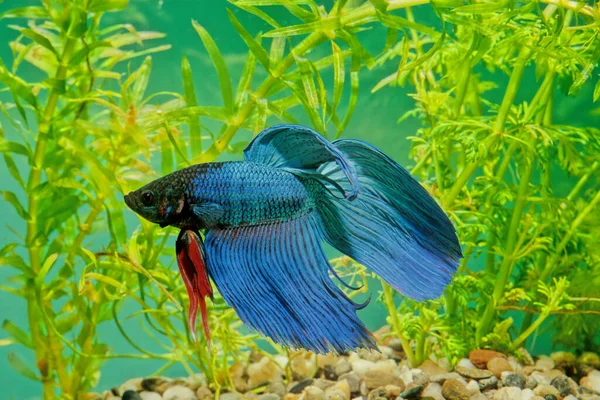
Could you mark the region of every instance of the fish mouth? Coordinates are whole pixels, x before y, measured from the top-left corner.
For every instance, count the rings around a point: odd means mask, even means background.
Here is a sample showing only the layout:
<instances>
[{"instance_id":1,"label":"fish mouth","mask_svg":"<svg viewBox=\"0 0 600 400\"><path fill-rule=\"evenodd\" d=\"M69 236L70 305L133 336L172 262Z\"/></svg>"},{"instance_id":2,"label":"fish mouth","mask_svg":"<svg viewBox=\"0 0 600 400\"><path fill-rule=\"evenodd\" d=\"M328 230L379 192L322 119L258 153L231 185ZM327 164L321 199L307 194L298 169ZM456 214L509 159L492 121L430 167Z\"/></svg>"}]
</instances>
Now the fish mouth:
<instances>
[{"instance_id":1,"label":"fish mouth","mask_svg":"<svg viewBox=\"0 0 600 400\"><path fill-rule=\"evenodd\" d=\"M133 192L131 192L123 197L126 204L129 208L134 209L134 197Z\"/></svg>"}]
</instances>

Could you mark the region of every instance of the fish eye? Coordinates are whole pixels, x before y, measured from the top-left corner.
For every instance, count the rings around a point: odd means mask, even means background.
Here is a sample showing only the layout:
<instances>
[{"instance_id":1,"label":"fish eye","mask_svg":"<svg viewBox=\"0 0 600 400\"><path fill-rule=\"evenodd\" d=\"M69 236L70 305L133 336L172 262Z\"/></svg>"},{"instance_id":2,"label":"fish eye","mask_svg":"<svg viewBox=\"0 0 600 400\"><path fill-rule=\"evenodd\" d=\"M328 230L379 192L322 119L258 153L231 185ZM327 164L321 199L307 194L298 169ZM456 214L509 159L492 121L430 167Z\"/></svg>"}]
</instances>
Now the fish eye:
<instances>
[{"instance_id":1,"label":"fish eye","mask_svg":"<svg viewBox=\"0 0 600 400\"><path fill-rule=\"evenodd\" d=\"M153 204L153 193L150 191L146 191L141 194L141 198L142 202L145 206L149 206Z\"/></svg>"}]
</instances>

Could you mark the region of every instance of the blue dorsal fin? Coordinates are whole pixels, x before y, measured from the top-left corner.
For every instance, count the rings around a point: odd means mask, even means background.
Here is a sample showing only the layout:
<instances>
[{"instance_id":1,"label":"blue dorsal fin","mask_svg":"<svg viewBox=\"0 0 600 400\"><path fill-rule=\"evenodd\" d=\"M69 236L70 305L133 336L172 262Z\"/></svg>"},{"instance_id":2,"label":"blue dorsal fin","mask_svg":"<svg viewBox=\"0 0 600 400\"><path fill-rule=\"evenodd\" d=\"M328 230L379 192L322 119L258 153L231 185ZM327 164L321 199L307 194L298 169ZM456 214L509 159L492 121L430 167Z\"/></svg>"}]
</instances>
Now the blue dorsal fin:
<instances>
[{"instance_id":1,"label":"blue dorsal fin","mask_svg":"<svg viewBox=\"0 0 600 400\"><path fill-rule=\"evenodd\" d=\"M317 132L309 128L298 125L283 124L267 128L257 135L244 151L245 160L265 164L278 168L290 169L293 174L293 170L306 170L313 171L325 163L335 161L339 166L350 184L350 190L344 193L345 197L351 200L357 197L359 186L358 177L354 168L343 153Z\"/></svg>"}]
</instances>

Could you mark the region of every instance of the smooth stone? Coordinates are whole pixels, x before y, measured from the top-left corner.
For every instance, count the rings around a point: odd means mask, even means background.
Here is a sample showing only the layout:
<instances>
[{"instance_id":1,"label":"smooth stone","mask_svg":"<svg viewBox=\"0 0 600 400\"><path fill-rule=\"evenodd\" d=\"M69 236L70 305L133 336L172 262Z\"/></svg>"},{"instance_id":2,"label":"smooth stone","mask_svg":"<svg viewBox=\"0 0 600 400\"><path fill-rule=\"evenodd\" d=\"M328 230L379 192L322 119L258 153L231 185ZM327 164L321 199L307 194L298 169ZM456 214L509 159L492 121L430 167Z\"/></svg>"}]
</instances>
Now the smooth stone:
<instances>
[{"instance_id":1,"label":"smooth stone","mask_svg":"<svg viewBox=\"0 0 600 400\"><path fill-rule=\"evenodd\" d=\"M591 352L584 352L578 357L577 362L578 363L582 365L585 365L590 366L594 368L600 368L600 357L598 354Z\"/></svg>"},{"instance_id":2,"label":"smooth stone","mask_svg":"<svg viewBox=\"0 0 600 400\"><path fill-rule=\"evenodd\" d=\"M124 400L141 400L141 398L138 392L133 390L128 390L123 393L122 398Z\"/></svg>"},{"instance_id":3,"label":"smooth stone","mask_svg":"<svg viewBox=\"0 0 600 400\"><path fill-rule=\"evenodd\" d=\"M201 387L206 386L207 386L207 382L206 378L204 374L198 373L187 378L183 379L184 383L184 385L195 391L196 390Z\"/></svg>"},{"instance_id":4,"label":"smooth stone","mask_svg":"<svg viewBox=\"0 0 600 400\"><path fill-rule=\"evenodd\" d=\"M146 391L157 392L163 394L166 390L174 385L173 379L162 377L149 377L141 380L141 385L142 389Z\"/></svg>"},{"instance_id":5,"label":"smooth stone","mask_svg":"<svg viewBox=\"0 0 600 400\"><path fill-rule=\"evenodd\" d=\"M502 353L490 350L480 349L472 350L469 354L469 359L476 368L485 369L489 361L494 358L505 358L506 356Z\"/></svg>"},{"instance_id":6,"label":"smooth stone","mask_svg":"<svg viewBox=\"0 0 600 400\"><path fill-rule=\"evenodd\" d=\"M530 376L530 378L534 378L538 385L541 384L550 384L550 382L551 380L543 373L539 371L534 371Z\"/></svg>"},{"instance_id":7,"label":"smooth stone","mask_svg":"<svg viewBox=\"0 0 600 400\"><path fill-rule=\"evenodd\" d=\"M258 400L279 400L280 398L281 397L276 394L271 393L268 393L258 396Z\"/></svg>"},{"instance_id":8,"label":"smooth stone","mask_svg":"<svg viewBox=\"0 0 600 400\"><path fill-rule=\"evenodd\" d=\"M382 353L372 350L360 349L356 352L361 359L373 362L376 362L385 359Z\"/></svg>"},{"instance_id":9,"label":"smooth stone","mask_svg":"<svg viewBox=\"0 0 600 400\"><path fill-rule=\"evenodd\" d=\"M370 391L367 397L367 400L387 400L388 398L386 389L382 387L374 390Z\"/></svg>"},{"instance_id":10,"label":"smooth stone","mask_svg":"<svg viewBox=\"0 0 600 400\"><path fill-rule=\"evenodd\" d=\"M306 400L320 400L324 399L325 395L325 391L320 388L315 386L308 386L303 390L304 398Z\"/></svg>"},{"instance_id":11,"label":"smooth stone","mask_svg":"<svg viewBox=\"0 0 600 400\"><path fill-rule=\"evenodd\" d=\"M535 362L533 358L526 348L522 347L517 350L517 354L521 357L520 358L526 366L533 366Z\"/></svg>"},{"instance_id":12,"label":"smooth stone","mask_svg":"<svg viewBox=\"0 0 600 400\"><path fill-rule=\"evenodd\" d=\"M491 377L493 374L490 370L478 369L474 367L471 368L458 365L455 368L455 372L456 372L465 377L478 380L481 379L485 379Z\"/></svg>"},{"instance_id":13,"label":"smooth stone","mask_svg":"<svg viewBox=\"0 0 600 400\"><path fill-rule=\"evenodd\" d=\"M556 377L552 380L550 384L556 388L561 396L564 397L570 394L576 393L577 387L573 387L567 376L562 375Z\"/></svg>"},{"instance_id":14,"label":"smooth stone","mask_svg":"<svg viewBox=\"0 0 600 400\"><path fill-rule=\"evenodd\" d=\"M119 388L119 392L122 393L126 392L127 390L140 391L142 390L142 385L141 385L144 378L132 378L123 383Z\"/></svg>"},{"instance_id":15,"label":"smooth stone","mask_svg":"<svg viewBox=\"0 0 600 400\"><path fill-rule=\"evenodd\" d=\"M490 360L487 364L487 369L492 372L492 374L498 378L502 377L501 376L502 372L509 371L513 371L512 367L506 358L501 357L497 357Z\"/></svg>"},{"instance_id":16,"label":"smooth stone","mask_svg":"<svg viewBox=\"0 0 600 400\"><path fill-rule=\"evenodd\" d=\"M424 373L430 376L446 374L449 372L437 364L434 362L430 360L426 360L418 368L419 369Z\"/></svg>"},{"instance_id":17,"label":"smooth stone","mask_svg":"<svg viewBox=\"0 0 600 400\"><path fill-rule=\"evenodd\" d=\"M397 365L395 361L391 360L383 360L375 363L374 368L373 366L373 371L380 372L386 372L392 374L393 374L396 369Z\"/></svg>"},{"instance_id":18,"label":"smooth stone","mask_svg":"<svg viewBox=\"0 0 600 400\"><path fill-rule=\"evenodd\" d=\"M538 369L544 371L548 371L554 368L556 366L555 365L554 361L550 358L546 356L540 356L540 358L536 361L535 366Z\"/></svg>"},{"instance_id":19,"label":"smooth stone","mask_svg":"<svg viewBox=\"0 0 600 400\"><path fill-rule=\"evenodd\" d=\"M387 397L395 398L399 396L403 392L403 388L393 385L386 385L385 388L387 395Z\"/></svg>"},{"instance_id":20,"label":"smooth stone","mask_svg":"<svg viewBox=\"0 0 600 400\"><path fill-rule=\"evenodd\" d=\"M570 394L566 396L562 399L565 400L578 400L578 398L571 394Z\"/></svg>"},{"instance_id":21,"label":"smooth stone","mask_svg":"<svg viewBox=\"0 0 600 400\"><path fill-rule=\"evenodd\" d=\"M245 365L240 362L234 362L229 368L230 375L235 388L239 392L244 392L248 389L247 372Z\"/></svg>"},{"instance_id":22,"label":"smooth stone","mask_svg":"<svg viewBox=\"0 0 600 400\"><path fill-rule=\"evenodd\" d=\"M462 377L459 374L455 372L450 372L452 373L447 373L438 375L434 375L430 377L432 382L443 384L446 380L453 379L458 379Z\"/></svg>"},{"instance_id":23,"label":"smooth stone","mask_svg":"<svg viewBox=\"0 0 600 400\"><path fill-rule=\"evenodd\" d=\"M493 399L496 400L511 400L520 399L521 395L521 389L517 387L504 387L497 390L494 394Z\"/></svg>"},{"instance_id":24,"label":"smooth stone","mask_svg":"<svg viewBox=\"0 0 600 400\"><path fill-rule=\"evenodd\" d=\"M363 377L370 371L374 369L375 365L375 363L365 360L357 360L351 363L352 367L352 369L358 376L362 378Z\"/></svg>"},{"instance_id":25,"label":"smooth stone","mask_svg":"<svg viewBox=\"0 0 600 400\"><path fill-rule=\"evenodd\" d=\"M325 391L325 395L324 400L350 400L350 389L348 384L346 380L342 381L339 381L333 386L329 388Z\"/></svg>"},{"instance_id":26,"label":"smooth stone","mask_svg":"<svg viewBox=\"0 0 600 400\"><path fill-rule=\"evenodd\" d=\"M335 374L339 377L340 376L351 371L352 371L352 364L349 362L344 358L340 358L336 363L334 369Z\"/></svg>"},{"instance_id":27,"label":"smooth stone","mask_svg":"<svg viewBox=\"0 0 600 400\"><path fill-rule=\"evenodd\" d=\"M305 388L309 386L313 383L313 379L307 379L297 383L290 388L289 392L293 394L300 394Z\"/></svg>"},{"instance_id":28,"label":"smooth stone","mask_svg":"<svg viewBox=\"0 0 600 400\"><path fill-rule=\"evenodd\" d=\"M253 392L248 392L244 394L243 393L242 399L245 400L258 400L259 395Z\"/></svg>"},{"instance_id":29,"label":"smooth stone","mask_svg":"<svg viewBox=\"0 0 600 400\"><path fill-rule=\"evenodd\" d=\"M564 351L558 351L550 354L550 358L554 361L556 367L560 368L564 368L566 367L575 365L576 361L576 356L572 353Z\"/></svg>"},{"instance_id":30,"label":"smooth stone","mask_svg":"<svg viewBox=\"0 0 600 400\"><path fill-rule=\"evenodd\" d=\"M543 395L544 400L557 400L559 399L556 395L552 394L548 394L544 396Z\"/></svg>"},{"instance_id":31,"label":"smooth stone","mask_svg":"<svg viewBox=\"0 0 600 400\"><path fill-rule=\"evenodd\" d=\"M153 392L143 391L139 393L139 398L140 396L141 400L162 400L163 398L159 393Z\"/></svg>"},{"instance_id":32,"label":"smooth stone","mask_svg":"<svg viewBox=\"0 0 600 400\"><path fill-rule=\"evenodd\" d=\"M248 383L248 388L252 389L259 386L281 380L283 373L282 369L277 364L266 357L264 357L257 362L251 364L247 367Z\"/></svg>"},{"instance_id":33,"label":"smooth stone","mask_svg":"<svg viewBox=\"0 0 600 400\"><path fill-rule=\"evenodd\" d=\"M554 395L559 395L559 393L557 389L553 386L548 384L538 384L538 386L534 389L534 393L537 395L544 397L549 394Z\"/></svg>"},{"instance_id":34,"label":"smooth stone","mask_svg":"<svg viewBox=\"0 0 600 400\"><path fill-rule=\"evenodd\" d=\"M537 386L538 382L537 381L534 377L530 376L528 376L527 375L526 380L525 388L532 389L533 389Z\"/></svg>"},{"instance_id":35,"label":"smooth stone","mask_svg":"<svg viewBox=\"0 0 600 400\"><path fill-rule=\"evenodd\" d=\"M366 383L368 389L372 390L381 387L388 385L395 385L404 388L404 382L399 378L388 372L368 371L362 380Z\"/></svg>"},{"instance_id":36,"label":"smooth stone","mask_svg":"<svg viewBox=\"0 0 600 400\"><path fill-rule=\"evenodd\" d=\"M414 385L410 386L399 395L402 399L411 399L419 397L419 396L424 390L424 386L422 385Z\"/></svg>"},{"instance_id":37,"label":"smooth stone","mask_svg":"<svg viewBox=\"0 0 600 400\"><path fill-rule=\"evenodd\" d=\"M215 397L214 396L212 392L208 387L204 386L200 387L196 390L196 395L199 400L211 400Z\"/></svg>"},{"instance_id":38,"label":"smooth stone","mask_svg":"<svg viewBox=\"0 0 600 400\"><path fill-rule=\"evenodd\" d=\"M401 340L397 338L392 338L387 342L387 346L389 346L393 351L398 352L402 352L404 351Z\"/></svg>"},{"instance_id":39,"label":"smooth stone","mask_svg":"<svg viewBox=\"0 0 600 400\"><path fill-rule=\"evenodd\" d=\"M197 400L196 394L190 389L184 386L177 385L169 388L163 393L163 400ZM225 400L238 400L242 397L237 394L237 398L232 396L224 397L230 393L226 393L222 395L221 394L220 399Z\"/></svg>"},{"instance_id":40,"label":"smooth stone","mask_svg":"<svg viewBox=\"0 0 600 400\"><path fill-rule=\"evenodd\" d=\"M351 393L358 393L360 390L360 386L361 380L359 376L355 373L354 372L350 372L339 376L338 380L341 381L345 380L348 383Z\"/></svg>"},{"instance_id":41,"label":"smooth stone","mask_svg":"<svg viewBox=\"0 0 600 400\"><path fill-rule=\"evenodd\" d=\"M600 371L596 370L591 370L586 377L582 378L580 382L580 386L582 386L586 388L595 392L600 393Z\"/></svg>"},{"instance_id":42,"label":"smooth stone","mask_svg":"<svg viewBox=\"0 0 600 400\"><path fill-rule=\"evenodd\" d=\"M479 380L478 383L480 391L484 391L496 388L498 383L498 378L494 377L496 376L491 376L490 378Z\"/></svg>"},{"instance_id":43,"label":"smooth stone","mask_svg":"<svg viewBox=\"0 0 600 400\"><path fill-rule=\"evenodd\" d=\"M415 371L420 371L416 373L414 371L412 376L413 380L414 385L420 385L424 386L431 381L430 380L430 376L424 373L419 370L412 370Z\"/></svg>"},{"instance_id":44,"label":"smooth stone","mask_svg":"<svg viewBox=\"0 0 600 400\"><path fill-rule=\"evenodd\" d=\"M466 368L478 368L467 358L463 358L459 360L459 361L456 365L456 366L460 366Z\"/></svg>"},{"instance_id":45,"label":"smooth stone","mask_svg":"<svg viewBox=\"0 0 600 400\"><path fill-rule=\"evenodd\" d=\"M286 393L287 392L285 384L281 381L277 381L277 382L270 383L267 387L267 391L274 394L278 395L282 398Z\"/></svg>"},{"instance_id":46,"label":"smooth stone","mask_svg":"<svg viewBox=\"0 0 600 400\"><path fill-rule=\"evenodd\" d=\"M315 386L319 388L324 391L325 390L330 387L336 384L337 380L333 381L334 380L322 379L315 379L312 384L312 386Z\"/></svg>"},{"instance_id":47,"label":"smooth stone","mask_svg":"<svg viewBox=\"0 0 600 400\"><path fill-rule=\"evenodd\" d=\"M596 394L581 393L579 396L579 399L582 400L600 400L600 395Z\"/></svg>"},{"instance_id":48,"label":"smooth stone","mask_svg":"<svg viewBox=\"0 0 600 400\"><path fill-rule=\"evenodd\" d=\"M526 383L526 379L524 375L513 373L503 373L502 376L502 382L503 382L505 386L513 387L517 387L521 389L525 388Z\"/></svg>"},{"instance_id":49,"label":"smooth stone","mask_svg":"<svg viewBox=\"0 0 600 400\"><path fill-rule=\"evenodd\" d=\"M535 396L536 398L535 392L534 394L533 390L526 388L521 391L521 395L520 400L532 400Z\"/></svg>"},{"instance_id":50,"label":"smooth stone","mask_svg":"<svg viewBox=\"0 0 600 400\"><path fill-rule=\"evenodd\" d=\"M471 395L474 395L480 393L479 385L478 384L476 380L471 380L466 386L467 389Z\"/></svg>"},{"instance_id":51,"label":"smooth stone","mask_svg":"<svg viewBox=\"0 0 600 400\"><path fill-rule=\"evenodd\" d=\"M488 400L488 398L485 394L479 393L470 397L470 400Z\"/></svg>"},{"instance_id":52,"label":"smooth stone","mask_svg":"<svg viewBox=\"0 0 600 400\"><path fill-rule=\"evenodd\" d=\"M471 395L464 384L457 379L447 379L442 386L442 394L446 399L451 400L468 400Z\"/></svg>"},{"instance_id":53,"label":"smooth stone","mask_svg":"<svg viewBox=\"0 0 600 400\"><path fill-rule=\"evenodd\" d=\"M317 367L320 368L324 368L327 366L334 366L338 361L338 357L333 354L330 353L326 354L317 354L316 358L317 362Z\"/></svg>"},{"instance_id":54,"label":"smooth stone","mask_svg":"<svg viewBox=\"0 0 600 400\"><path fill-rule=\"evenodd\" d=\"M315 354L310 352L305 352L307 353L302 353L293 357L290 364L294 380L300 381L312 378L317 374L318 368Z\"/></svg>"},{"instance_id":55,"label":"smooth stone","mask_svg":"<svg viewBox=\"0 0 600 400\"><path fill-rule=\"evenodd\" d=\"M411 371L412 370L407 369L406 370L400 373L399 377L403 382L405 386L409 384L413 383L413 375Z\"/></svg>"},{"instance_id":56,"label":"smooth stone","mask_svg":"<svg viewBox=\"0 0 600 400\"><path fill-rule=\"evenodd\" d=\"M507 359L512 368L512 370L516 373L522 373L523 367L520 361L518 360L513 356L509 356Z\"/></svg>"},{"instance_id":57,"label":"smooth stone","mask_svg":"<svg viewBox=\"0 0 600 400\"><path fill-rule=\"evenodd\" d=\"M434 382L430 382L430 383L426 385L421 395L422 398L430 398L436 400L444 400L444 398L442 392L442 386L439 384Z\"/></svg>"}]
</instances>

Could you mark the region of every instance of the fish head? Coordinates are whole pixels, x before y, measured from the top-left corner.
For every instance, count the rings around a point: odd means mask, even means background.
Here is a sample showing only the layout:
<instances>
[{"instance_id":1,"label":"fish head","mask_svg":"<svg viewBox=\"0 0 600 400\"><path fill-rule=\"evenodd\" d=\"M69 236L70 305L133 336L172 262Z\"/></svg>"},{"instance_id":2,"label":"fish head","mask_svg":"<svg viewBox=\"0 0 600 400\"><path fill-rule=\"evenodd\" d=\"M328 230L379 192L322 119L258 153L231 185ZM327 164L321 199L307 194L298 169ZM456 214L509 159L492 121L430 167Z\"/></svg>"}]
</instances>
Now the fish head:
<instances>
[{"instance_id":1,"label":"fish head","mask_svg":"<svg viewBox=\"0 0 600 400\"><path fill-rule=\"evenodd\" d=\"M158 224L162 227L174 224L178 217L181 213L185 203L183 195L178 193L174 188L168 185L161 185L160 180L149 183L137 190L131 192L124 196L124 200L129 208L148 221Z\"/></svg>"}]
</instances>

